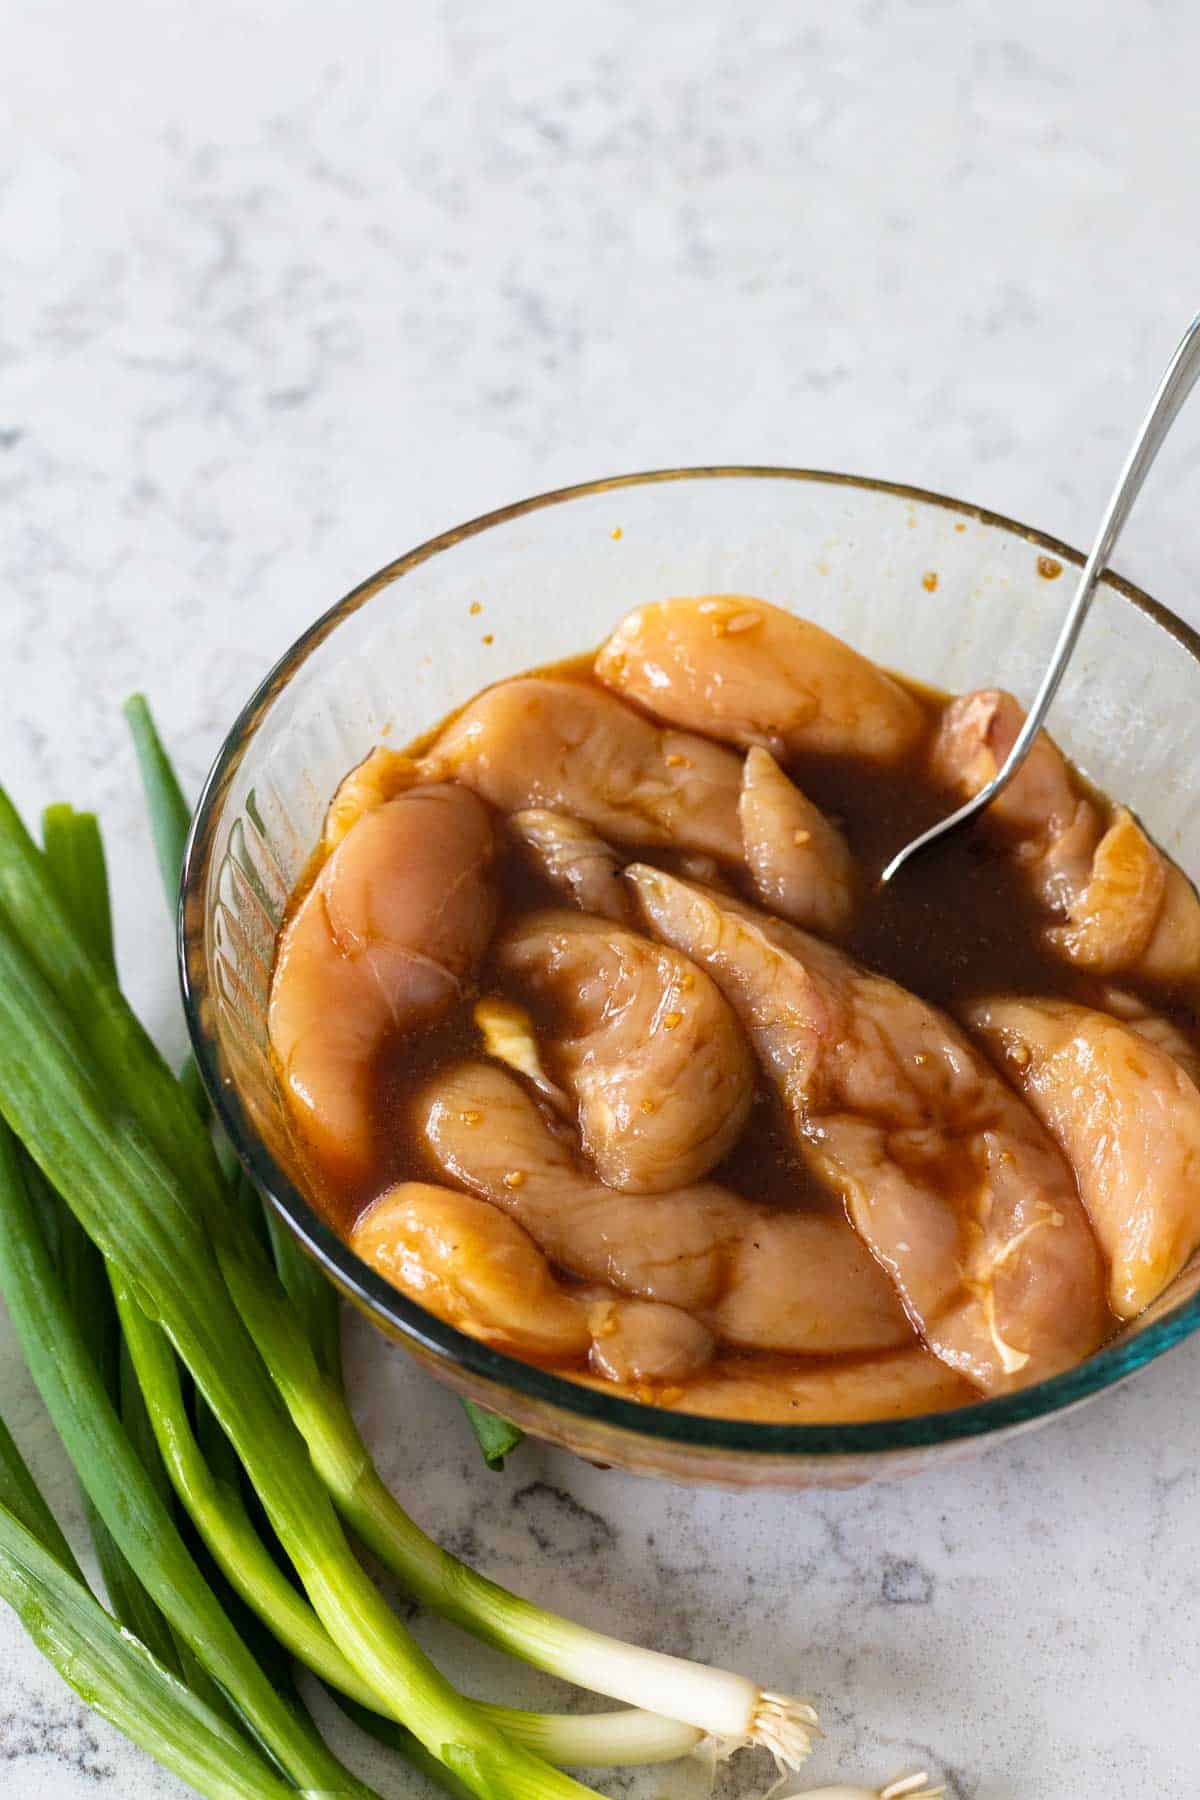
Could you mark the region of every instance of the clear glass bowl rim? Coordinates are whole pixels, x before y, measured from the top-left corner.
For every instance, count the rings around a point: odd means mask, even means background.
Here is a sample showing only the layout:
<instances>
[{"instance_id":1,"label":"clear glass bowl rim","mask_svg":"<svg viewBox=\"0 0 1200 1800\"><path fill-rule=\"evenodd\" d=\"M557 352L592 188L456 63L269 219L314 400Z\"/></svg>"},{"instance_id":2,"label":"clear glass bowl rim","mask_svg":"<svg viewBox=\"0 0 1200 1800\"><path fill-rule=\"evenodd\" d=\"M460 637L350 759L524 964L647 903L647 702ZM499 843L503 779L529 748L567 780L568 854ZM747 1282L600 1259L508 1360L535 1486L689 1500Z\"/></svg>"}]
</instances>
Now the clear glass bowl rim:
<instances>
[{"instance_id":1,"label":"clear glass bowl rim","mask_svg":"<svg viewBox=\"0 0 1200 1800\"><path fill-rule=\"evenodd\" d=\"M203 943L190 943L185 921L203 917L211 856L224 797L261 721L281 691L338 625L412 568L471 537L537 510L624 488L674 482L736 479L805 482L873 491L940 508L1013 534L1068 564L1082 567L1084 555L1052 536L975 504L910 485L840 472L766 465L707 465L618 475L549 491L482 515L420 544L359 584L304 631L271 669L238 714L205 781L189 834L181 880L177 948L184 1007L191 1043L206 1090L241 1162L285 1223L320 1266L377 1324L464 1372L595 1425L705 1451L768 1457L830 1457L893 1452L950 1443L1009 1430L1080 1404L1170 1349L1200 1327L1200 1295L1058 1376L1013 1393L947 1412L849 1424L797 1425L708 1418L649 1406L589 1388L496 1351L434 1317L393 1288L342 1242L302 1195L262 1142L221 1066L218 1042L204 1020L211 999ZM1200 666L1200 634L1138 587L1109 572L1104 582L1174 638Z\"/></svg>"}]
</instances>

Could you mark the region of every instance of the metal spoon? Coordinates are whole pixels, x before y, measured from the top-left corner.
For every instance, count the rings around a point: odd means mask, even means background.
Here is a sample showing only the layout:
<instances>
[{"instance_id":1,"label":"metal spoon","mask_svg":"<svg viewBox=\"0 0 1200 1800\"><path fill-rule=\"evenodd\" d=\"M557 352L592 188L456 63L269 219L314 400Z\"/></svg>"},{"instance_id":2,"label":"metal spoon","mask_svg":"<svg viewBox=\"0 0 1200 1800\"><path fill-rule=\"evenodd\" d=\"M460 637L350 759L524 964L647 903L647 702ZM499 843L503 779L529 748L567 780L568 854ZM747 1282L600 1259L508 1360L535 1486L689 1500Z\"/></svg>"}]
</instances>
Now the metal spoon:
<instances>
[{"instance_id":1,"label":"metal spoon","mask_svg":"<svg viewBox=\"0 0 1200 1800\"><path fill-rule=\"evenodd\" d=\"M1171 426L1200 374L1200 318L1197 314L1183 336L1163 376L1151 406L1125 462L1034 701L1007 758L993 779L963 806L904 846L883 869L881 884L888 884L911 857L975 818L1004 789L1020 769L1052 705L1116 541L1151 466Z\"/></svg>"}]
</instances>

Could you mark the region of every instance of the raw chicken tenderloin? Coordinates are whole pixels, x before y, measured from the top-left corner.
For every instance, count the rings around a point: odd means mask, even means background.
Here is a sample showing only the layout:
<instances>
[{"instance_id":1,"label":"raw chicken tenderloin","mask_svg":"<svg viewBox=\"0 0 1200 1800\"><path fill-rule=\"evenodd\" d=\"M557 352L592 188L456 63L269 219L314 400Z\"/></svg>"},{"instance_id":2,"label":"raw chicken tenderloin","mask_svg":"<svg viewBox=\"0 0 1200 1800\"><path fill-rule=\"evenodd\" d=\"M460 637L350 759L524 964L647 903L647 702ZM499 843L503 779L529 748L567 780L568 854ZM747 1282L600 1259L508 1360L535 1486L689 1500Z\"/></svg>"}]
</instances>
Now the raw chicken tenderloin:
<instances>
[{"instance_id":1,"label":"raw chicken tenderloin","mask_svg":"<svg viewBox=\"0 0 1200 1800\"><path fill-rule=\"evenodd\" d=\"M564 1136L554 1131L516 1079L488 1062L467 1062L438 1073L416 1100L414 1120L437 1173L504 1209L560 1268L577 1277L688 1311L724 1341L741 1347L801 1354L836 1354L887 1348L911 1341L911 1329L888 1282L843 1220L826 1216L772 1215L712 1182L658 1195L630 1196L606 1187L581 1168Z\"/></svg>"},{"instance_id":2,"label":"raw chicken tenderloin","mask_svg":"<svg viewBox=\"0 0 1200 1800\"><path fill-rule=\"evenodd\" d=\"M1081 1360L1102 1342L1107 1324L1102 1263L1070 1172L1046 1131L950 1021L924 1002L806 933L642 865L627 870L652 929L707 970L738 1013L789 1114L798 1143L811 1167L841 1194L856 1230L891 1277L917 1329L940 1358L987 1393L1033 1382Z\"/></svg>"},{"instance_id":3,"label":"raw chicken tenderloin","mask_svg":"<svg viewBox=\"0 0 1200 1800\"><path fill-rule=\"evenodd\" d=\"M676 847L740 864L743 846L737 810L741 778L741 760L727 749L699 737L660 728L616 698L595 687L562 679L526 677L501 683L474 698L438 737L421 764L427 779L460 781L506 814L536 809L567 813L606 836L636 845Z\"/></svg>"},{"instance_id":4,"label":"raw chicken tenderloin","mask_svg":"<svg viewBox=\"0 0 1200 1800\"><path fill-rule=\"evenodd\" d=\"M1176 1035L1166 1021L1123 1023L1106 1014L1061 1000L996 997L972 1005L966 1016L1002 1068L1052 1134L1075 1171L1080 1192L1110 1265L1109 1302L1120 1319L1133 1318L1155 1299L1200 1244L1200 1093L1187 1069L1196 1067L1194 1050L1180 1061L1167 1050Z\"/></svg>"},{"instance_id":5,"label":"raw chicken tenderloin","mask_svg":"<svg viewBox=\"0 0 1200 1800\"><path fill-rule=\"evenodd\" d=\"M588 1353L590 1337L586 1313L556 1280L543 1253L521 1226L496 1207L453 1189L422 1182L404 1182L387 1189L355 1223L350 1246L398 1288L440 1318L484 1342L518 1356L573 1361Z\"/></svg>"},{"instance_id":6,"label":"raw chicken tenderloin","mask_svg":"<svg viewBox=\"0 0 1200 1800\"><path fill-rule=\"evenodd\" d=\"M401 1291L459 1330L514 1355L568 1363L587 1355L593 1367L615 1380L636 1382L684 1380L712 1360L713 1336L688 1314L670 1306L615 1295L608 1290L567 1289L555 1277L545 1256L521 1226L497 1207L460 1191L421 1182L404 1182L386 1191L357 1222L351 1237L352 1247Z\"/></svg>"},{"instance_id":7,"label":"raw chicken tenderloin","mask_svg":"<svg viewBox=\"0 0 1200 1800\"><path fill-rule=\"evenodd\" d=\"M1040 731L1019 771L986 811L986 829L1011 848L1018 861L1028 870L1035 891L1047 906L1063 908L1086 879L1103 826L1096 806L1076 792L1067 763L1050 736ZM943 713L930 755L931 773L963 801L978 793L998 773L1024 722L1024 712L1012 695L1000 690L984 690L955 698Z\"/></svg>"},{"instance_id":8,"label":"raw chicken tenderloin","mask_svg":"<svg viewBox=\"0 0 1200 1800\"><path fill-rule=\"evenodd\" d=\"M1130 974L1152 981L1178 985L1195 981L1200 974L1200 899L1184 874L1157 849L1128 810L1118 807L1111 824L1096 846L1087 879L1068 901L1066 923L1048 931L1047 939L1074 965L1103 975Z\"/></svg>"},{"instance_id":9,"label":"raw chicken tenderloin","mask_svg":"<svg viewBox=\"0 0 1200 1800\"><path fill-rule=\"evenodd\" d=\"M979 1400L978 1390L920 1345L860 1360L845 1358L812 1367L772 1361L769 1357L724 1357L715 1369L705 1371L672 1393L670 1404L679 1411L717 1418L754 1419L765 1423L823 1424L895 1419L951 1410ZM612 1392L610 1383L588 1383Z\"/></svg>"},{"instance_id":10,"label":"raw chicken tenderloin","mask_svg":"<svg viewBox=\"0 0 1200 1800\"><path fill-rule=\"evenodd\" d=\"M281 935L268 1006L268 1038L283 1075L288 1100L307 1140L329 1172L356 1181L369 1172L374 1148L371 1109L371 1073L377 1053L387 1040L430 1025L453 1009L489 944L497 906L492 870L496 846L488 808L463 787L419 787L362 815L339 842Z\"/></svg>"},{"instance_id":11,"label":"raw chicken tenderloin","mask_svg":"<svg viewBox=\"0 0 1200 1800\"><path fill-rule=\"evenodd\" d=\"M333 851L360 817L424 782L419 765L406 754L378 746L342 779L327 809L323 824L322 845L328 851Z\"/></svg>"},{"instance_id":12,"label":"raw chicken tenderloin","mask_svg":"<svg viewBox=\"0 0 1200 1800\"><path fill-rule=\"evenodd\" d=\"M1078 792L1066 761L1050 737L1041 732L1017 776L987 810L985 827L1008 845L1029 875L1037 896L1063 921L1047 928L1046 941L1073 965L1097 975L1126 975L1168 983L1193 982L1200 974L1200 899L1183 873L1157 849L1128 810L1117 808L1107 829L1096 805ZM930 758L933 773L961 799L972 797L995 776L1015 741L1025 716L1016 699L997 689L962 696L946 707Z\"/></svg>"},{"instance_id":13,"label":"raw chicken tenderloin","mask_svg":"<svg viewBox=\"0 0 1200 1800\"><path fill-rule=\"evenodd\" d=\"M507 822L510 834L522 846L528 862L544 880L583 912L628 924L633 922L634 910L628 888L620 879L623 861L605 841L579 821L565 814L534 808L513 814Z\"/></svg>"},{"instance_id":14,"label":"raw chicken tenderloin","mask_svg":"<svg viewBox=\"0 0 1200 1800\"><path fill-rule=\"evenodd\" d=\"M467 1061L437 1073L416 1098L412 1117L438 1174L499 1206L516 1219L557 1266L584 1280L606 1283L626 1293L701 1311L718 1299L723 1284L725 1255L744 1227L746 1202L714 1184L700 1184L668 1195L626 1196L606 1186L578 1165L566 1134L555 1133L520 1082L492 1063Z\"/></svg>"},{"instance_id":15,"label":"raw chicken tenderloin","mask_svg":"<svg viewBox=\"0 0 1200 1800\"><path fill-rule=\"evenodd\" d=\"M1149 1008L1140 996L1108 985L1100 985L1091 998L1092 1008L1112 1015L1148 1041L1157 1046L1178 1062L1190 1079L1200 1088L1200 1048L1173 1022Z\"/></svg>"},{"instance_id":16,"label":"raw chicken tenderloin","mask_svg":"<svg viewBox=\"0 0 1200 1800\"><path fill-rule=\"evenodd\" d=\"M549 1028L541 1034L555 1077L574 1097L584 1147L602 1181L623 1191L649 1193L677 1189L705 1176L732 1148L746 1123L755 1089L755 1065L742 1027L709 977L678 953L643 934L585 914L556 909L527 915L498 938L493 956L500 973L515 982L522 997L549 1013Z\"/></svg>"},{"instance_id":17,"label":"raw chicken tenderloin","mask_svg":"<svg viewBox=\"0 0 1200 1800\"><path fill-rule=\"evenodd\" d=\"M583 1288L576 1291L586 1310L592 1340L589 1355L590 1366L612 1382L642 1385L686 1382L712 1361L717 1339L705 1325L679 1308L658 1302L621 1296L606 1288Z\"/></svg>"},{"instance_id":18,"label":"raw chicken tenderloin","mask_svg":"<svg viewBox=\"0 0 1200 1800\"><path fill-rule=\"evenodd\" d=\"M709 595L647 604L628 614L598 654L594 671L605 684L664 721L742 746L763 745L780 754L810 752L893 761L913 749L925 731L925 716L916 700L879 667L818 626L759 599L734 595Z\"/></svg>"},{"instance_id":19,"label":"raw chicken tenderloin","mask_svg":"<svg viewBox=\"0 0 1200 1800\"><path fill-rule=\"evenodd\" d=\"M837 937L850 927L859 883L850 850L840 832L800 791L765 749L753 746L746 755L739 806L746 862L757 896L764 906L821 935Z\"/></svg>"}]
</instances>

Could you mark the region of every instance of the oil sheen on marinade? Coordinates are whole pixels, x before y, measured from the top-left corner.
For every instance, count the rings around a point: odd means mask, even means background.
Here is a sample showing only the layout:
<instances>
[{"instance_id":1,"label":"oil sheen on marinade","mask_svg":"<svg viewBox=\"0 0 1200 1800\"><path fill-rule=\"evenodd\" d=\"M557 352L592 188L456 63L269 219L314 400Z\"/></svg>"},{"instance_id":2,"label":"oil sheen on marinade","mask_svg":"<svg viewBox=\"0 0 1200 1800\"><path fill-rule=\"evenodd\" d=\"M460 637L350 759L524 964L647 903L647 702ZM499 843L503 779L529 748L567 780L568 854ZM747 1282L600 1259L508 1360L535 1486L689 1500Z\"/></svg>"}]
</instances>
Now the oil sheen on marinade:
<instances>
[{"instance_id":1,"label":"oil sheen on marinade","mask_svg":"<svg viewBox=\"0 0 1200 1800\"><path fill-rule=\"evenodd\" d=\"M1011 854L982 832L959 834L907 868L903 879L881 891L872 879L898 846L947 813L958 798L929 777L928 739L886 766L849 756L803 755L779 758L785 770L812 803L838 826L863 877L861 898L838 946L856 961L958 1018L990 994L1013 991L1094 1004L1095 985L1045 944L1046 913ZM787 1356L719 1345L706 1369L685 1384L641 1390L641 1397L712 1414L819 1420L832 1383L846 1382L835 1404L842 1419L922 1410L913 1397L927 1381L930 1409L964 1402L979 1396L914 1346L857 1357ZM375 1060L369 1099L376 1160L362 1178L333 1181L317 1167L305 1172L334 1228L347 1237L371 1201L392 1184L436 1180L425 1144L413 1124L413 1097L439 1072L480 1053L480 1040L471 1005L475 992L521 1000L539 1025L545 1022L489 952L469 999L432 1027L405 1042L388 1044ZM760 1075L748 1125L708 1180L774 1212L842 1216L842 1201L806 1168L775 1089ZM499 921L493 942L532 913L564 904L515 845L503 841L498 861ZM598 688L590 654L533 673ZM1195 1023L1186 997L1159 991L1152 998L1156 1010L1192 1036ZM677 871L680 859L671 851L617 846L621 858ZM905 681L934 731L945 699ZM425 752L440 728L422 734L411 752ZM605 1387L607 1381L579 1365L576 1377ZM909 1365L917 1355L925 1359L915 1378ZM296 893L305 893L319 864L315 865Z\"/></svg>"}]
</instances>

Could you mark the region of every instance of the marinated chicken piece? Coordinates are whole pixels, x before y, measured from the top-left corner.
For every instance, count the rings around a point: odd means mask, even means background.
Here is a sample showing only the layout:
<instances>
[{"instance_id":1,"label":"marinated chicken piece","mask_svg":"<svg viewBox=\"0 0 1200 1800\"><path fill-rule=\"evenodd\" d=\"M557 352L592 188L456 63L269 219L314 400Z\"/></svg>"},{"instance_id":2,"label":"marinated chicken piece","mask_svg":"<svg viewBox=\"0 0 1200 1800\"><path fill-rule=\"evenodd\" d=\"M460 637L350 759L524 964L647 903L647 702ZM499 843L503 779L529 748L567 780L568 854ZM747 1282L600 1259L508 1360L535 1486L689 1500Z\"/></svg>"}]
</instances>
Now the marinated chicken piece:
<instances>
[{"instance_id":1,"label":"marinated chicken piece","mask_svg":"<svg viewBox=\"0 0 1200 1800\"><path fill-rule=\"evenodd\" d=\"M1040 731L1019 772L986 811L987 828L1011 844L1021 863L1028 868L1038 896L1049 906L1063 906L1087 878L1103 826L1095 806L1076 792L1068 765L1051 737ZM932 752L931 773L963 802L978 793L996 776L1013 747L1026 714L1012 695L1000 690L984 690L952 700L942 716Z\"/></svg>"},{"instance_id":2,"label":"marinated chicken piece","mask_svg":"<svg viewBox=\"0 0 1200 1800\"><path fill-rule=\"evenodd\" d=\"M470 1061L439 1072L416 1099L414 1114L419 1136L442 1175L499 1206L518 1220L556 1265L579 1278L692 1311L703 1311L722 1291L727 1249L746 1227L747 1203L713 1184L699 1184L666 1195L630 1196L613 1190L580 1169L565 1138L553 1132L535 1103L513 1077L494 1065Z\"/></svg>"},{"instance_id":3,"label":"marinated chicken piece","mask_svg":"<svg viewBox=\"0 0 1200 1800\"><path fill-rule=\"evenodd\" d=\"M675 846L739 864L742 850L737 804L741 772L739 759L726 749L689 734L660 729L620 701L595 688L569 680L529 677L504 682L475 697L439 736L422 765L433 780L457 779L507 814L533 809L566 813L614 839L644 846Z\"/></svg>"},{"instance_id":4,"label":"marinated chicken piece","mask_svg":"<svg viewBox=\"0 0 1200 1800\"><path fill-rule=\"evenodd\" d=\"M914 1336L891 1282L844 1219L819 1213L783 1212L765 1216L743 1235L731 1259L726 1289L712 1316L721 1340L741 1348L801 1354L853 1353L908 1344Z\"/></svg>"},{"instance_id":5,"label":"marinated chicken piece","mask_svg":"<svg viewBox=\"0 0 1200 1800\"><path fill-rule=\"evenodd\" d=\"M500 937L495 948L496 967L548 1014L552 1071L575 1098L584 1148L604 1183L627 1192L659 1194L702 1178L731 1149L744 1127L754 1095L755 1073L750 1048L734 1014L710 979L681 955L643 935L589 916L555 909L527 915Z\"/></svg>"},{"instance_id":6,"label":"marinated chicken piece","mask_svg":"<svg viewBox=\"0 0 1200 1800\"><path fill-rule=\"evenodd\" d=\"M636 1384L685 1382L711 1361L716 1347L713 1335L706 1326L681 1309L654 1301L626 1298L606 1289L580 1289L577 1296L585 1306L592 1335L590 1366L612 1383Z\"/></svg>"},{"instance_id":7,"label":"marinated chicken piece","mask_svg":"<svg viewBox=\"0 0 1200 1800\"><path fill-rule=\"evenodd\" d=\"M627 872L654 931L707 969L739 1015L788 1112L797 1142L811 1168L841 1195L855 1229L895 1284L910 1318L935 1354L987 1393L1039 1380L1087 1356L1106 1334L1101 1261L1068 1168L1044 1129L953 1025L926 1003L812 936L640 864Z\"/></svg>"},{"instance_id":8,"label":"marinated chicken piece","mask_svg":"<svg viewBox=\"0 0 1200 1800\"><path fill-rule=\"evenodd\" d=\"M632 923L633 909L627 887L620 880L622 861L610 845L579 821L564 814L535 808L516 813L507 821L511 833L524 848L533 867L552 886L584 912L624 923Z\"/></svg>"},{"instance_id":9,"label":"marinated chicken piece","mask_svg":"<svg viewBox=\"0 0 1200 1800\"><path fill-rule=\"evenodd\" d=\"M555 1134L526 1092L506 1073L486 1063L466 1063L437 1075L416 1102L415 1119L439 1173L506 1209L559 1267L583 1279L686 1310L718 1336L764 1348L822 1355L903 1342L912 1335L895 1297L872 1281L867 1256L843 1220L821 1219L800 1231L715 1184L697 1184L668 1194L632 1197L606 1187L582 1172L564 1139ZM768 1296L769 1268L754 1245L771 1244L779 1293ZM772 1310L755 1329L747 1310L756 1300ZM800 1314L805 1295L814 1310L807 1324Z\"/></svg>"},{"instance_id":10,"label":"marinated chicken piece","mask_svg":"<svg viewBox=\"0 0 1200 1800\"><path fill-rule=\"evenodd\" d=\"M359 817L421 783L422 777L418 764L406 755L378 746L343 779L336 791L325 816L322 842L327 851L335 848Z\"/></svg>"},{"instance_id":11,"label":"marinated chicken piece","mask_svg":"<svg viewBox=\"0 0 1200 1800\"><path fill-rule=\"evenodd\" d=\"M1075 1171L1081 1195L1110 1266L1109 1302L1120 1319L1134 1318L1165 1288L1200 1243L1200 1091L1178 1061L1141 1031L1102 1013L1061 1000L1000 997L973 1005L968 1016L1004 1070L1052 1134Z\"/></svg>"},{"instance_id":12,"label":"marinated chicken piece","mask_svg":"<svg viewBox=\"0 0 1200 1800\"><path fill-rule=\"evenodd\" d=\"M893 762L917 745L926 724L918 702L880 668L816 625L758 599L728 594L697 598L677 598L640 607L628 615L597 656L594 672L609 686L665 721L743 746L764 745L778 754L807 751Z\"/></svg>"},{"instance_id":13,"label":"marinated chicken piece","mask_svg":"<svg viewBox=\"0 0 1200 1800\"><path fill-rule=\"evenodd\" d=\"M453 1008L486 949L495 921L496 899L491 871L496 848L490 816L478 798L461 787L420 787L363 815L328 859L281 935L268 1012L269 1039L282 1073L290 1104L312 1148L331 1173L353 1182L368 1173L372 1155L371 1074L378 1051L389 1040L431 1025Z\"/></svg>"},{"instance_id":14,"label":"marinated chicken piece","mask_svg":"<svg viewBox=\"0 0 1200 1800\"><path fill-rule=\"evenodd\" d=\"M626 1391L630 1399L648 1399L687 1413L713 1417L786 1424L827 1424L903 1418L953 1409L979 1401L979 1392L923 1348L917 1347L859 1360L849 1358L808 1368L795 1362L759 1357L726 1356L709 1372L658 1393L643 1394L632 1388Z\"/></svg>"},{"instance_id":15,"label":"marinated chicken piece","mask_svg":"<svg viewBox=\"0 0 1200 1800\"><path fill-rule=\"evenodd\" d=\"M351 1236L351 1247L393 1285L445 1322L510 1355L568 1364L586 1359L612 1382L641 1383L686 1380L711 1361L716 1342L705 1326L674 1306L617 1295L607 1288L565 1288L555 1277L545 1256L525 1230L497 1206L457 1190L421 1182L404 1182L389 1189L361 1216Z\"/></svg>"},{"instance_id":16,"label":"marinated chicken piece","mask_svg":"<svg viewBox=\"0 0 1200 1800\"><path fill-rule=\"evenodd\" d=\"M718 862L714 858L693 853L662 850L655 854L655 866L665 867L682 878L700 883L719 892L732 893L736 890Z\"/></svg>"},{"instance_id":17,"label":"marinated chicken piece","mask_svg":"<svg viewBox=\"0 0 1200 1800\"><path fill-rule=\"evenodd\" d=\"M1127 809L1118 808L1111 826L1098 843L1087 879L1067 903L1066 924L1048 931L1048 940L1075 965L1101 974L1132 973L1150 981L1190 982L1200 975L1200 900L1182 872L1159 852Z\"/></svg>"},{"instance_id":18,"label":"marinated chicken piece","mask_svg":"<svg viewBox=\"0 0 1200 1800\"><path fill-rule=\"evenodd\" d=\"M817 934L837 937L849 927L854 910L857 884L854 863L844 837L788 778L767 750L754 745L746 754L739 808L746 860L758 897L764 905Z\"/></svg>"},{"instance_id":19,"label":"marinated chicken piece","mask_svg":"<svg viewBox=\"0 0 1200 1800\"><path fill-rule=\"evenodd\" d=\"M1068 765L1051 739L1041 732L1019 774L986 811L987 826L1011 843L1042 901L1065 921L1047 929L1047 942L1077 967L1102 975L1133 975L1159 982L1192 982L1200 973L1200 899L1182 872L1159 852L1127 809L1118 808L1107 830L1095 804L1077 793ZM1001 768L1024 722L1024 713L1010 694L990 690L960 698L947 707L934 745L933 773L964 800L979 792Z\"/></svg>"},{"instance_id":20,"label":"marinated chicken piece","mask_svg":"<svg viewBox=\"0 0 1200 1800\"><path fill-rule=\"evenodd\" d=\"M1200 1088L1200 1048L1182 1029L1170 1020L1148 1008L1140 997L1117 988L1101 986L1094 996L1095 1008L1111 1014L1147 1040L1175 1059L1193 1082Z\"/></svg>"},{"instance_id":21,"label":"marinated chicken piece","mask_svg":"<svg viewBox=\"0 0 1200 1800\"><path fill-rule=\"evenodd\" d=\"M442 1186L406 1181L385 1191L358 1221L351 1235L351 1247L397 1288L449 1324L494 1347L517 1356L567 1362L581 1360L588 1352L593 1336L586 1307L562 1290L542 1252L519 1224L488 1202Z\"/></svg>"}]
</instances>

